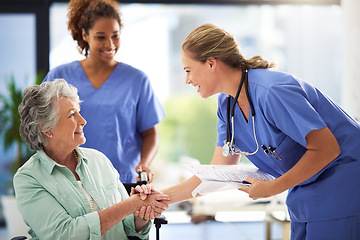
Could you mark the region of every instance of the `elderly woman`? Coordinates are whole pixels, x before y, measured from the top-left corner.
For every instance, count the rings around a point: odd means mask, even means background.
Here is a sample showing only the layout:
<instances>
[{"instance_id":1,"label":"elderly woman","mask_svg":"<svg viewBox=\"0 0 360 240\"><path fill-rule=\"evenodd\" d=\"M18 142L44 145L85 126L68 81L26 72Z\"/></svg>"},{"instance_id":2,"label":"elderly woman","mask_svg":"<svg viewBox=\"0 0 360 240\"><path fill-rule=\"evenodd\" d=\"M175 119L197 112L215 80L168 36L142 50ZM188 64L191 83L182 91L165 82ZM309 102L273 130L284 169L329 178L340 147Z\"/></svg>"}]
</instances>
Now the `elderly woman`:
<instances>
[{"instance_id":1,"label":"elderly woman","mask_svg":"<svg viewBox=\"0 0 360 240\"><path fill-rule=\"evenodd\" d=\"M142 239L147 238L152 222L144 219L152 219L162 213L167 207L168 197L156 192L144 198L133 190L130 197L119 179L118 173L105 155L93 149L78 147L86 141L83 131L86 121L80 114L80 102L76 88L70 85L63 79L47 82L29 87L24 90L24 98L19 107L19 112L21 119L20 134L23 140L36 152L17 172L14 178L15 192L19 209L26 223L30 227L29 234L35 239L127 239L128 235ZM149 193L153 187L143 186L137 192Z\"/></svg>"}]
</instances>

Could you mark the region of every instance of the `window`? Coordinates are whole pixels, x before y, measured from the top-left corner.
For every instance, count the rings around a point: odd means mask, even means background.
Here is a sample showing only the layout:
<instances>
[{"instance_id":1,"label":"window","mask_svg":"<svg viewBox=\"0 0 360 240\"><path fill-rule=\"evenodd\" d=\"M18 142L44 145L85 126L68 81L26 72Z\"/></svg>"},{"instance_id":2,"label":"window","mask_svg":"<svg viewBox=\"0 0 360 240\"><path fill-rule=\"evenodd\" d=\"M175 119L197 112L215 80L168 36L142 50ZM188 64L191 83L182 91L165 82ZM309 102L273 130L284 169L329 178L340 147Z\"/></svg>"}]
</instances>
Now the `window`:
<instances>
[{"instance_id":1,"label":"window","mask_svg":"<svg viewBox=\"0 0 360 240\"><path fill-rule=\"evenodd\" d=\"M16 86L20 90L34 82L36 69L35 65L36 61L35 46L35 14L0 14L0 24L1 28L0 37L0 43L1 47L0 52L0 93L9 98L8 88L8 84L12 79L15 80ZM15 144L11 145L8 149L4 150L4 137L0 137L0 196L9 187L4 183L11 182L11 176L9 170L16 155L16 148ZM7 126L11 122L8 121L0 123L2 127ZM0 108L3 108L1 101L0 103Z\"/></svg>"}]
</instances>

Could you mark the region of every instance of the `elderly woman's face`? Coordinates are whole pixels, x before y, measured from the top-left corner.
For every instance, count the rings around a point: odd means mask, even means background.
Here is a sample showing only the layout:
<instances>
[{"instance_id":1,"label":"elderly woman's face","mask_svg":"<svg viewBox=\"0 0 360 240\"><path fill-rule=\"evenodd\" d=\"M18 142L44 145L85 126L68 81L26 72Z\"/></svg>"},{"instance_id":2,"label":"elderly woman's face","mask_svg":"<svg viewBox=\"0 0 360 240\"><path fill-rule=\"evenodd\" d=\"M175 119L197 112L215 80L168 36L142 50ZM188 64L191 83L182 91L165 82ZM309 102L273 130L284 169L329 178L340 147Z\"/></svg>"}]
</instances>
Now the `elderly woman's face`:
<instances>
[{"instance_id":1,"label":"elderly woman's face","mask_svg":"<svg viewBox=\"0 0 360 240\"><path fill-rule=\"evenodd\" d=\"M51 132L52 136L50 140L53 146L63 146L67 147L71 150L86 142L83 131L83 128L87 121L80 115L80 107L78 103L73 101L68 98L64 97L59 100L59 119L57 124L55 128Z\"/></svg>"}]
</instances>

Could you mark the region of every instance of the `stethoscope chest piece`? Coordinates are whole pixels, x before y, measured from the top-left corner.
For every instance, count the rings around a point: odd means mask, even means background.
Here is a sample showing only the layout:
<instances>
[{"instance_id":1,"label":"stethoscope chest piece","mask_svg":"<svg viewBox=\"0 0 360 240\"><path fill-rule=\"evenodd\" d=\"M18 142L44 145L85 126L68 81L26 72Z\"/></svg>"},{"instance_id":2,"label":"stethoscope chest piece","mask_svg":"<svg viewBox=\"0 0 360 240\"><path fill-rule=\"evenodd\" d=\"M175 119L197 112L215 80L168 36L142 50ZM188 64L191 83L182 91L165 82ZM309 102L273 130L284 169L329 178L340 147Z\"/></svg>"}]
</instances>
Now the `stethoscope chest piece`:
<instances>
[{"instance_id":1,"label":"stethoscope chest piece","mask_svg":"<svg viewBox=\"0 0 360 240\"><path fill-rule=\"evenodd\" d=\"M230 153L230 149L229 145L225 143L222 148L222 152L223 156L227 157Z\"/></svg>"},{"instance_id":2,"label":"stethoscope chest piece","mask_svg":"<svg viewBox=\"0 0 360 240\"><path fill-rule=\"evenodd\" d=\"M222 152L223 156L225 156L226 157L230 155L234 155L235 151L235 148L231 142L224 141L224 144L222 148Z\"/></svg>"}]
</instances>

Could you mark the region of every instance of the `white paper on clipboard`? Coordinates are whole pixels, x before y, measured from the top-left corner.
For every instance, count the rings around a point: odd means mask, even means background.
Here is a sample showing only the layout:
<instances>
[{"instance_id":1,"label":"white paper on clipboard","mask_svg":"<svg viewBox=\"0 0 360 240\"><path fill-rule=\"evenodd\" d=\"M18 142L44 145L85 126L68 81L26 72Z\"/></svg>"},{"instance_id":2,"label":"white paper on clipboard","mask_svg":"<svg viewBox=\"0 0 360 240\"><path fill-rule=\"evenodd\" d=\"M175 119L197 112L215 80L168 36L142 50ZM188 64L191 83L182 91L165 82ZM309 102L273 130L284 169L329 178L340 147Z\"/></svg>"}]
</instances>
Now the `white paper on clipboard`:
<instances>
[{"instance_id":1,"label":"white paper on clipboard","mask_svg":"<svg viewBox=\"0 0 360 240\"><path fill-rule=\"evenodd\" d=\"M275 179L270 175L261 171L254 166L227 165L186 165L186 168L203 181L192 193L193 197L194 196L198 195L196 194L205 195L212 192L222 191L231 189L240 188L246 186L246 184L243 184L243 180L248 177L251 177L268 181Z\"/></svg>"}]
</instances>

